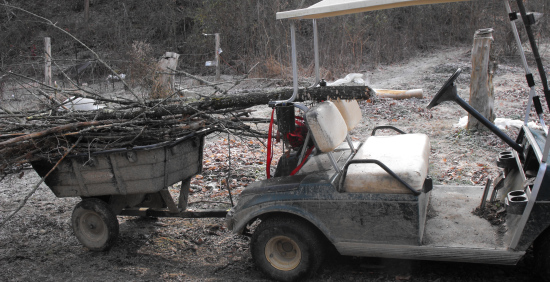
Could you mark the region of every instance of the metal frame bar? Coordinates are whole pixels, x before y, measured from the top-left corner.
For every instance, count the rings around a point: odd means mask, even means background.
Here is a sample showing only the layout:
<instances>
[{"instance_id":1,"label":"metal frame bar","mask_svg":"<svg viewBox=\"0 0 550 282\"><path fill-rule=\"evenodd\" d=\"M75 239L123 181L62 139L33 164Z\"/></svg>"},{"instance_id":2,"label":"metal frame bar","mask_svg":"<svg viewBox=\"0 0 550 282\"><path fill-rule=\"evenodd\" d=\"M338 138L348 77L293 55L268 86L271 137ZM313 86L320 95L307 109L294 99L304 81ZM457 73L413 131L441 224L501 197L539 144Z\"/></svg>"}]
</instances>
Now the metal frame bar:
<instances>
[{"instance_id":1,"label":"metal frame bar","mask_svg":"<svg viewBox=\"0 0 550 282\"><path fill-rule=\"evenodd\" d=\"M352 154L355 154L357 150L355 148L353 145L351 138L349 134L349 131L348 134L346 136L346 140L349 146L350 146L350 151L351 149Z\"/></svg>"},{"instance_id":2,"label":"metal frame bar","mask_svg":"<svg viewBox=\"0 0 550 282\"><path fill-rule=\"evenodd\" d=\"M318 36L318 32L317 23L316 19L313 19L313 26L314 46L314 53L315 73L315 81L314 86L318 85L320 81L319 61L319 55Z\"/></svg>"},{"instance_id":3,"label":"metal frame bar","mask_svg":"<svg viewBox=\"0 0 550 282\"><path fill-rule=\"evenodd\" d=\"M342 170L338 167L337 162L334 158L333 153L332 155L332 150L331 152L327 152L327 154L331 163L334 168L336 172L336 174L339 174L341 171Z\"/></svg>"},{"instance_id":4,"label":"metal frame bar","mask_svg":"<svg viewBox=\"0 0 550 282\"><path fill-rule=\"evenodd\" d=\"M287 101L290 102L294 101L297 95L298 91L298 85L297 64L297 51L296 46L295 23L293 20L291 23L291 48L292 54L291 58L292 62L293 86L293 93L292 97Z\"/></svg>"},{"instance_id":5,"label":"metal frame bar","mask_svg":"<svg viewBox=\"0 0 550 282\"><path fill-rule=\"evenodd\" d=\"M515 22L512 20L510 20L510 24L517 44L520 55L524 68L526 76L531 75L532 74L528 65L522 44ZM527 125L529 121L529 117L532 106L532 100L535 95L535 90L534 86L530 86L529 98L526 107L524 119L524 124ZM503 0L507 13L510 14L512 13L509 2L508 0Z\"/></svg>"}]
</instances>

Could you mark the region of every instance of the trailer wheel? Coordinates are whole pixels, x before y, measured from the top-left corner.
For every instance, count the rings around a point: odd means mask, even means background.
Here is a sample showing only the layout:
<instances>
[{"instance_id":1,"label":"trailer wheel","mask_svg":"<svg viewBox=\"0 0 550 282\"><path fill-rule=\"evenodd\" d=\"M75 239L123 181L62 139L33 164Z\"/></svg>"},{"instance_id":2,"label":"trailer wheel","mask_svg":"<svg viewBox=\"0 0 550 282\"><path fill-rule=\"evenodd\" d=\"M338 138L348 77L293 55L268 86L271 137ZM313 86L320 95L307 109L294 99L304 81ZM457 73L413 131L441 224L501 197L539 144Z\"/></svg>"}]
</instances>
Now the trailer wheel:
<instances>
[{"instance_id":1,"label":"trailer wheel","mask_svg":"<svg viewBox=\"0 0 550 282\"><path fill-rule=\"evenodd\" d=\"M294 281L307 277L316 271L320 266L324 258L324 249L321 236L309 223L298 219L277 217L265 220L259 225L252 238L251 243L251 251L253 259L258 268L265 274L273 279L281 281Z\"/></svg>"},{"instance_id":2,"label":"trailer wheel","mask_svg":"<svg viewBox=\"0 0 550 282\"><path fill-rule=\"evenodd\" d=\"M103 200L92 198L90 199L86 199L77 204L74 209L72 215L72 225L75 235L82 245L83 245L92 251L107 251L112 247L118 237L119 229L119 225L116 216L108 205Z\"/></svg>"}]
</instances>

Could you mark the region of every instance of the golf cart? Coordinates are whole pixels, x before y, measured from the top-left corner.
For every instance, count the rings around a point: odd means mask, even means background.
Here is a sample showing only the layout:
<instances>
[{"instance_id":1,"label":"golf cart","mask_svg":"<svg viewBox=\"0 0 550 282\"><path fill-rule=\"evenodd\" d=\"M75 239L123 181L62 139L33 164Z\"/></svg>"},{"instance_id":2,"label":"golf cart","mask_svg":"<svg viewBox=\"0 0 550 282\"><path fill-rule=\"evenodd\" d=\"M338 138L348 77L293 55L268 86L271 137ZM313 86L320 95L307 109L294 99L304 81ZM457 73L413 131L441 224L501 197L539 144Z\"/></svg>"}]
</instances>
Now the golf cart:
<instances>
[{"instance_id":1,"label":"golf cart","mask_svg":"<svg viewBox=\"0 0 550 282\"><path fill-rule=\"evenodd\" d=\"M530 93L523 125L515 141L509 137L458 97L454 82L461 73L459 68L443 86L427 107L431 108L445 101L454 101L475 117L513 149L499 154L497 164L504 171L492 186L490 181L484 186L463 186L433 185L428 173L430 149L430 138L424 134L407 134L394 127L376 127L365 142L352 142L348 134L361 120L361 111L356 101L326 101L309 108L290 100L269 102L277 114L281 135L291 139L291 151L281 157L274 177L258 181L242 192L238 204L227 214L227 226L237 233L249 234L253 228L251 252L256 265L270 278L287 281L300 279L314 272L321 265L325 251L330 243L341 255L513 265L522 258L530 246L534 246L536 260L543 278L550 280L550 173L547 169L547 160L550 149L545 130L536 130L526 126L533 103L540 118L542 109L534 88L534 82L525 58L508 0L503 0L522 56ZM324 0L308 8L277 13L277 19L313 19L316 82L319 81L316 19L353 13L415 5L456 2L452 0ZM488 221L473 214L472 210L488 201L499 201L507 208L505 228L491 225ZM530 28L532 17L525 12L522 1L517 0L533 49L548 102L550 96L544 71ZM297 90L296 52L294 24L291 23L292 58L295 94ZM304 112L304 123L295 123L294 107ZM375 135L379 129L394 130L394 135ZM296 131L305 134L302 138L296 138Z\"/></svg>"}]
</instances>

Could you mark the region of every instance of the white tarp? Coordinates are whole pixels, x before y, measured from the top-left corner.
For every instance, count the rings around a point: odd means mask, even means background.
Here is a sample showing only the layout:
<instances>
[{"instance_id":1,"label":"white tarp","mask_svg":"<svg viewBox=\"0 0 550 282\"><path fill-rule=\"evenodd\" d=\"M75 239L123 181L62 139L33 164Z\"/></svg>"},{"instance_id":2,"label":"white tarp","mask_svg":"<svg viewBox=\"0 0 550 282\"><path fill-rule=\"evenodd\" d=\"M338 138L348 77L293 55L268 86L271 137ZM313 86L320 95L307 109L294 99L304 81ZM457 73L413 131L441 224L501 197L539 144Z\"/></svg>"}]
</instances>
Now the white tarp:
<instances>
[{"instance_id":1,"label":"white tarp","mask_svg":"<svg viewBox=\"0 0 550 282\"><path fill-rule=\"evenodd\" d=\"M454 2L469 1L471 0L323 0L307 8L276 13L276 19L313 19L329 17L363 12L403 7L409 6L422 5Z\"/></svg>"},{"instance_id":2,"label":"white tarp","mask_svg":"<svg viewBox=\"0 0 550 282\"><path fill-rule=\"evenodd\" d=\"M495 118L494 122L495 126L501 130L503 130L509 127L521 128L523 124L523 121L518 120L514 120L506 118ZM468 116L463 116L463 117L459 119L459 122L453 125L453 127L462 128L466 128L468 121ZM532 121L528 123L528 127L536 129L542 129L542 127L534 122L533 123Z\"/></svg>"}]
</instances>

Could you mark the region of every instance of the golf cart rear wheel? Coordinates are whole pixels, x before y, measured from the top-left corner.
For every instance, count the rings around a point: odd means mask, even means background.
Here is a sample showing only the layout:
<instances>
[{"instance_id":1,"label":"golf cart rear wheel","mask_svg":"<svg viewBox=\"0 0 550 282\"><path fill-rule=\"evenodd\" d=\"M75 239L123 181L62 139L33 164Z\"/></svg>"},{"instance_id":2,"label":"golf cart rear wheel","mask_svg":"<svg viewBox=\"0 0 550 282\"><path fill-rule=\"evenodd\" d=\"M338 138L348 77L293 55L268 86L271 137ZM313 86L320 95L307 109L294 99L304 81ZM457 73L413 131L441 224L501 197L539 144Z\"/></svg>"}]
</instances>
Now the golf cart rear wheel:
<instances>
[{"instance_id":1,"label":"golf cart rear wheel","mask_svg":"<svg viewBox=\"0 0 550 282\"><path fill-rule=\"evenodd\" d=\"M546 230L546 231L542 233L540 237L535 241L534 245L534 249L535 265L537 273L541 279L541 281L550 282L550 230Z\"/></svg>"},{"instance_id":2,"label":"golf cart rear wheel","mask_svg":"<svg viewBox=\"0 0 550 282\"><path fill-rule=\"evenodd\" d=\"M72 215L72 225L75 235L82 245L93 251L107 251L113 246L118 236L119 230L119 225L116 216L112 211L108 204L99 199L92 198L90 199L85 199L75 206Z\"/></svg>"},{"instance_id":3,"label":"golf cart rear wheel","mask_svg":"<svg viewBox=\"0 0 550 282\"><path fill-rule=\"evenodd\" d=\"M279 217L265 220L259 225L252 238L251 243L251 251L253 259L257 267L265 274L273 279L281 281L295 281L307 277L316 271L322 263L324 256L324 249L321 236L309 223L303 220L292 218Z\"/></svg>"}]
</instances>

